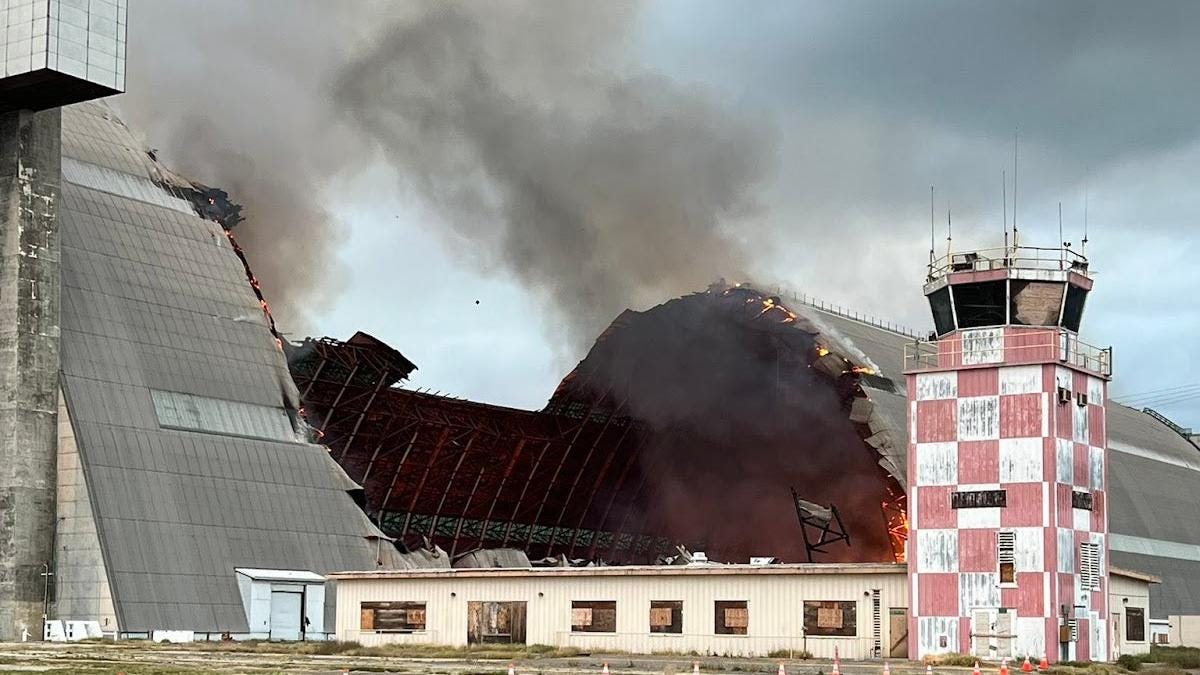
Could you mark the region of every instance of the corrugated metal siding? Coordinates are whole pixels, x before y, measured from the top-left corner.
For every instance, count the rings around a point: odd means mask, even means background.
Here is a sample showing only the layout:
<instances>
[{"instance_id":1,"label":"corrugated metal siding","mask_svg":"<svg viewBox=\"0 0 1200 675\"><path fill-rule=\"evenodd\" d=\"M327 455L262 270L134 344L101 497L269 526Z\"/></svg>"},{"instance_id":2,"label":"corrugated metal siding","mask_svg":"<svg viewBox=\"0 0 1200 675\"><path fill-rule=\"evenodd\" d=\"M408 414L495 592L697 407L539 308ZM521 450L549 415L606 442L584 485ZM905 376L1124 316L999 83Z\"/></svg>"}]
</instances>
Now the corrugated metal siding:
<instances>
[{"instance_id":1,"label":"corrugated metal siding","mask_svg":"<svg viewBox=\"0 0 1200 675\"><path fill-rule=\"evenodd\" d=\"M467 641L467 603L474 601L527 601L527 643L648 653L671 651L760 656L777 649L806 649L821 658L832 658L835 645L843 658L869 658L873 642L871 589L879 589L883 608L907 608L907 578L902 568L893 574L662 576L553 577L536 573L513 577L337 581L337 639L357 641L365 645L405 642L462 645ZM427 630L421 633L403 634L364 632L359 629L359 603L366 601L411 601L427 603ZM855 601L857 633L855 637L804 637L802 611L804 601ZM571 602L575 599L616 601L616 634L571 633ZM748 602L748 634L744 636L714 635L714 601L741 600ZM682 635L648 633L651 600L683 601ZM888 627L885 623L882 643L888 644Z\"/></svg>"}]
</instances>

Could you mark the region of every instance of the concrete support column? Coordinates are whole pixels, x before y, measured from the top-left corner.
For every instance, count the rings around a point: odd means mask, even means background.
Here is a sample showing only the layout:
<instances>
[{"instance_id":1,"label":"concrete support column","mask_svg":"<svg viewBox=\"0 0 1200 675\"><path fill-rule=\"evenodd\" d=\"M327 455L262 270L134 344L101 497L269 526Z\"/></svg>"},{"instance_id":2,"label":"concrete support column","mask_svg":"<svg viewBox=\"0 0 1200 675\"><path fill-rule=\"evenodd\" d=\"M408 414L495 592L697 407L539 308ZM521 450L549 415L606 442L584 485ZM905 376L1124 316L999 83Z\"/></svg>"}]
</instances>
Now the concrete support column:
<instances>
[{"instance_id":1,"label":"concrete support column","mask_svg":"<svg viewBox=\"0 0 1200 675\"><path fill-rule=\"evenodd\" d=\"M17 111L0 114L0 641L20 640L25 629L33 640L40 639L46 580L42 576L45 564L52 572L56 523L57 394L59 377L60 244L57 214L61 175L61 112L57 108L40 112Z\"/></svg>"}]
</instances>

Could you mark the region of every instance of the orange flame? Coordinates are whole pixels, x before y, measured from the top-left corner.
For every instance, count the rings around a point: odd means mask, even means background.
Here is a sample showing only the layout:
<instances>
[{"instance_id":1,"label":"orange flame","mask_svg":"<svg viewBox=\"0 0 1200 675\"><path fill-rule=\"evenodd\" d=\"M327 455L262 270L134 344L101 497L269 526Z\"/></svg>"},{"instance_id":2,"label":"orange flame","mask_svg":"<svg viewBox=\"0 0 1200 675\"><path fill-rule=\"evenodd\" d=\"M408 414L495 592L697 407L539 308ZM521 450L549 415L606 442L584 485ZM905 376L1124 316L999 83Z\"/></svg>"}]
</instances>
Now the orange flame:
<instances>
[{"instance_id":1,"label":"orange flame","mask_svg":"<svg viewBox=\"0 0 1200 675\"><path fill-rule=\"evenodd\" d=\"M881 505L895 562L906 562L906 546L909 530L909 523L907 517L907 496L902 493L898 493L889 486L887 498Z\"/></svg>"}]
</instances>

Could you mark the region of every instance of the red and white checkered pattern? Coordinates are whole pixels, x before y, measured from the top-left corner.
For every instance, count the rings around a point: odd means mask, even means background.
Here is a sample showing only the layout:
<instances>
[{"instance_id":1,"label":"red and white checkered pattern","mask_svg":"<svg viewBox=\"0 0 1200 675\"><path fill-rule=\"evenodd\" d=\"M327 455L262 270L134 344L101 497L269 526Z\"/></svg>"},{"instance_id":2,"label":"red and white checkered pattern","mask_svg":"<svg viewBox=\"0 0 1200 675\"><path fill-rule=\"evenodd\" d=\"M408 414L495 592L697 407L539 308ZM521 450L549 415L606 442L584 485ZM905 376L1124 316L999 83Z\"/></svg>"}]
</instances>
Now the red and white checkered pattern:
<instances>
[{"instance_id":1,"label":"red and white checkered pattern","mask_svg":"<svg viewBox=\"0 0 1200 675\"><path fill-rule=\"evenodd\" d=\"M1107 557L1105 401L1107 385L1105 379L1054 362L1030 363L1027 353L1016 366L1003 363L1004 349L989 348L978 365L963 366L970 354L955 357L954 369L909 374L909 494L910 648L915 659L937 652L973 652L972 633L1003 634L998 625L1012 627L1012 655L1057 658L1060 605L1077 621L1078 639L1067 654L1072 659L1101 659L1107 656ZM952 509L953 492L998 489L1006 491L1006 507ZM1013 532L1016 580L1012 585L999 583L998 532ZM1099 544L1099 589L1082 589L1080 560L1082 543ZM1091 493L1093 510L1072 508L1072 491ZM944 348L957 350L967 343L987 346L986 339L948 341ZM1004 344L1007 329L985 329L996 344ZM997 637L975 637L997 646L1004 649ZM972 623L986 619L991 625L977 630Z\"/></svg>"}]
</instances>

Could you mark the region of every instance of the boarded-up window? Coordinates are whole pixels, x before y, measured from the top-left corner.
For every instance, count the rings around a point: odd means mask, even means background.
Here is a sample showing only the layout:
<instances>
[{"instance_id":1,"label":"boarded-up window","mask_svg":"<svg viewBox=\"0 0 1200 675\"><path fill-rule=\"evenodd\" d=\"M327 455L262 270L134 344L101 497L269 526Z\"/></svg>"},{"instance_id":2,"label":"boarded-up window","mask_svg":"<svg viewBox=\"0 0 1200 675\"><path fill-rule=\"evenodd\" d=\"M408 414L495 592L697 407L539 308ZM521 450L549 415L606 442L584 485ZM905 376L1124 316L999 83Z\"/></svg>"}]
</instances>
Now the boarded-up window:
<instances>
[{"instance_id":1,"label":"boarded-up window","mask_svg":"<svg viewBox=\"0 0 1200 675\"><path fill-rule=\"evenodd\" d=\"M616 632L616 601L572 601L572 624L571 631L576 632Z\"/></svg>"},{"instance_id":2,"label":"boarded-up window","mask_svg":"<svg viewBox=\"0 0 1200 675\"><path fill-rule=\"evenodd\" d=\"M748 631L748 606L746 601L717 601L713 604L715 609L714 624L714 633L721 635L746 635Z\"/></svg>"},{"instance_id":3,"label":"boarded-up window","mask_svg":"<svg viewBox=\"0 0 1200 675\"><path fill-rule=\"evenodd\" d=\"M491 644L500 643L523 644L525 640L526 602L468 601L468 644Z\"/></svg>"},{"instance_id":4,"label":"boarded-up window","mask_svg":"<svg viewBox=\"0 0 1200 675\"><path fill-rule=\"evenodd\" d=\"M1126 631L1126 640L1132 642L1142 642L1146 640L1145 622L1144 609L1135 607L1125 607Z\"/></svg>"},{"instance_id":5,"label":"boarded-up window","mask_svg":"<svg viewBox=\"0 0 1200 675\"><path fill-rule=\"evenodd\" d=\"M856 610L857 605L855 601L805 601L803 609L805 635L816 636L855 636L857 627Z\"/></svg>"},{"instance_id":6,"label":"boarded-up window","mask_svg":"<svg viewBox=\"0 0 1200 675\"><path fill-rule=\"evenodd\" d=\"M1015 546L1016 534L1012 531L998 531L997 536L997 547L999 571L999 581L1003 584L1012 584L1016 582L1015 575L1016 569Z\"/></svg>"},{"instance_id":7,"label":"boarded-up window","mask_svg":"<svg viewBox=\"0 0 1200 675\"><path fill-rule=\"evenodd\" d=\"M426 604L419 602L361 602L360 607L360 629L365 631L388 632L405 632L424 631L426 627Z\"/></svg>"},{"instance_id":8,"label":"boarded-up window","mask_svg":"<svg viewBox=\"0 0 1200 675\"><path fill-rule=\"evenodd\" d=\"M660 633L677 634L682 633L682 601L651 601L649 623L651 633Z\"/></svg>"}]
</instances>

